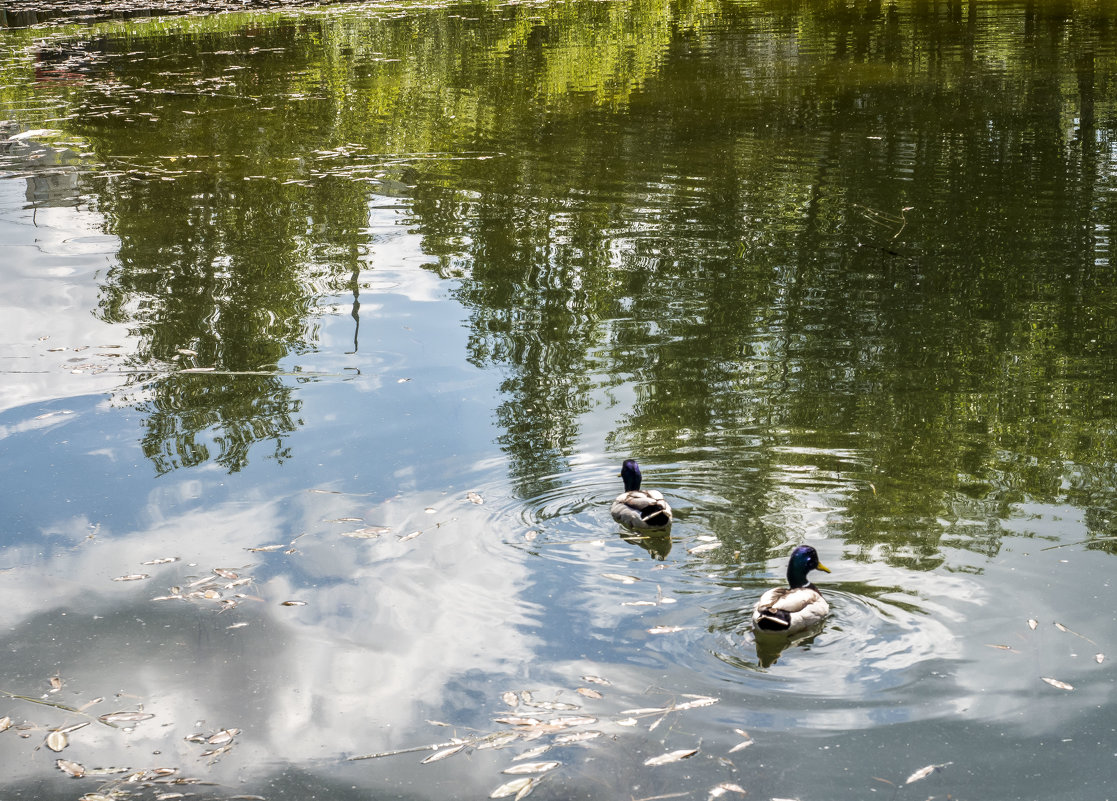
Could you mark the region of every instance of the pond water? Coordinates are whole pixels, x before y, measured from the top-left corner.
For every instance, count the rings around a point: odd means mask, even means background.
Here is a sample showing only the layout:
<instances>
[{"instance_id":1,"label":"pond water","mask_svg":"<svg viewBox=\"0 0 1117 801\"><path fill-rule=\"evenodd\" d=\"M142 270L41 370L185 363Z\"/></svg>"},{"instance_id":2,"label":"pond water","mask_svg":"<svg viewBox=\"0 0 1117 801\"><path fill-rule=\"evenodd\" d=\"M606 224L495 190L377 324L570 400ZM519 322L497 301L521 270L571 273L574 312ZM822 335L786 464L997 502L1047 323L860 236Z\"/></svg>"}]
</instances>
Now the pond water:
<instances>
[{"instance_id":1,"label":"pond water","mask_svg":"<svg viewBox=\"0 0 1117 801\"><path fill-rule=\"evenodd\" d=\"M1116 796L1117 286L1110 227L1117 221L1117 10L1102 2L524 2L345 5L154 16L124 7L9 6L0 29L0 442L0 794L6 799L332 798L759 799L1104 799ZM814 575L833 609L820 633L783 650L758 649L748 621L754 600L782 580L789 551L812 543L833 573ZM677 512L669 534L634 538L609 517L625 457L635 457Z\"/></svg>"}]
</instances>

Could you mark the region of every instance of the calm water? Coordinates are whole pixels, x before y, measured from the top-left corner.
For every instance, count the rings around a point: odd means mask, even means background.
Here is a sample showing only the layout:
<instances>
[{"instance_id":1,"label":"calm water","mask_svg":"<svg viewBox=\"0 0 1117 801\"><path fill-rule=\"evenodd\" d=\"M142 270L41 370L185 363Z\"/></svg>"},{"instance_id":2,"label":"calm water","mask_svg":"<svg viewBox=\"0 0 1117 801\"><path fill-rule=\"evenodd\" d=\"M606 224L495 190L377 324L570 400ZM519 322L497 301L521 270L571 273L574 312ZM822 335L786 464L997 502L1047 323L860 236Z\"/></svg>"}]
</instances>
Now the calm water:
<instances>
[{"instance_id":1,"label":"calm water","mask_svg":"<svg viewBox=\"0 0 1117 801\"><path fill-rule=\"evenodd\" d=\"M1110 227L1117 222L1117 10L1106 3L573 2L379 5L104 20L8 12L0 37L0 302L0 729L0 795L7 799L207 798L471 799L530 791L540 799L752 798L759 799L1103 799L1117 796L1115 556L1117 552L1117 281ZM788 551L811 542L834 572L820 579L834 612L819 636L777 654L758 652L746 622L758 594L781 581ZM627 538L608 516L624 457L635 455L678 512L669 537ZM560 762L542 774L503 774L511 765ZM687 759L656 766L649 758L696 749Z\"/></svg>"}]
</instances>

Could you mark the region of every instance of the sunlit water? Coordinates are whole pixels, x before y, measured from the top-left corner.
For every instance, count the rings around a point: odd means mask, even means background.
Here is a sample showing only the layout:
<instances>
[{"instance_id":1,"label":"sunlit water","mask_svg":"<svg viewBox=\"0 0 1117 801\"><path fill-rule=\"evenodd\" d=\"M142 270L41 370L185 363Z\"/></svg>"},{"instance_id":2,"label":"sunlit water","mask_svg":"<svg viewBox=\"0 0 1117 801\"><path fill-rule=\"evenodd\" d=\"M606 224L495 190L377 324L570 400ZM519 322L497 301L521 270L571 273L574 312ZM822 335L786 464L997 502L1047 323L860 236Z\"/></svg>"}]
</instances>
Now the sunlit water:
<instances>
[{"instance_id":1,"label":"sunlit water","mask_svg":"<svg viewBox=\"0 0 1117 801\"><path fill-rule=\"evenodd\" d=\"M1117 751L1113 690L1117 285L1110 264L1114 39L1103 10L1079 4L654 5L635 3L356 6L2 29L1 166L0 509L1 795L22 798L434 798L628 798L1108 798ZM815 575L833 610L821 631L781 651L758 646L748 626L753 602L782 581L788 552L811 542L833 573ZM670 533L636 537L610 519L620 460L632 455L676 509ZM534 775L502 772L538 761L560 763Z\"/></svg>"}]
</instances>

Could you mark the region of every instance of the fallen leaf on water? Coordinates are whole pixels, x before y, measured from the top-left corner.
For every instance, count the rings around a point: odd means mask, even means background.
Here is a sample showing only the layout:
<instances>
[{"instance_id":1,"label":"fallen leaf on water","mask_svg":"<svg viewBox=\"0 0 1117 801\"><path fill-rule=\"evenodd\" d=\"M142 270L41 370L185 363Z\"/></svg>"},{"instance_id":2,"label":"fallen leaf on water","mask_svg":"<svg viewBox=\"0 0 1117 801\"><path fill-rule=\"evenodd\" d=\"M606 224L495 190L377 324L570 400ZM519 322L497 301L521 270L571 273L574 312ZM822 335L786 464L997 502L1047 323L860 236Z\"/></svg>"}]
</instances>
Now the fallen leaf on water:
<instances>
[{"instance_id":1,"label":"fallen leaf on water","mask_svg":"<svg viewBox=\"0 0 1117 801\"><path fill-rule=\"evenodd\" d=\"M549 724L562 727L569 727L592 724L597 722L597 718L588 716L560 716L548 721Z\"/></svg>"},{"instance_id":2,"label":"fallen leaf on water","mask_svg":"<svg viewBox=\"0 0 1117 801\"><path fill-rule=\"evenodd\" d=\"M62 679L58 676L52 676L49 680L51 691L57 691L61 689L62 685Z\"/></svg>"},{"instance_id":3,"label":"fallen leaf on water","mask_svg":"<svg viewBox=\"0 0 1117 801\"><path fill-rule=\"evenodd\" d=\"M299 600L288 600L280 603L283 606L291 607L300 606L306 606L307 602Z\"/></svg>"},{"instance_id":4,"label":"fallen leaf on water","mask_svg":"<svg viewBox=\"0 0 1117 801\"><path fill-rule=\"evenodd\" d=\"M1096 662L1099 663L1099 664L1103 662L1105 657L1103 653L1097 653L1094 658L1095 658Z\"/></svg>"},{"instance_id":5,"label":"fallen leaf on water","mask_svg":"<svg viewBox=\"0 0 1117 801\"><path fill-rule=\"evenodd\" d=\"M730 749L728 753L734 753L738 751L742 750L754 744L755 740L749 739L735 745Z\"/></svg>"},{"instance_id":6,"label":"fallen leaf on water","mask_svg":"<svg viewBox=\"0 0 1117 801\"><path fill-rule=\"evenodd\" d=\"M464 749L465 743L442 749L422 760L420 764L427 764L439 761L458 753Z\"/></svg>"},{"instance_id":7,"label":"fallen leaf on water","mask_svg":"<svg viewBox=\"0 0 1117 801\"><path fill-rule=\"evenodd\" d=\"M659 634L674 633L685 630L683 626L657 626L647 629L647 632L651 634Z\"/></svg>"},{"instance_id":8,"label":"fallen leaf on water","mask_svg":"<svg viewBox=\"0 0 1117 801\"><path fill-rule=\"evenodd\" d=\"M575 691L585 697L599 700L605 698L601 692L591 688L583 687L579 687Z\"/></svg>"},{"instance_id":9,"label":"fallen leaf on water","mask_svg":"<svg viewBox=\"0 0 1117 801\"><path fill-rule=\"evenodd\" d=\"M1026 622L1031 630L1035 630L1038 625L1038 621L1034 619L1030 619Z\"/></svg>"},{"instance_id":10,"label":"fallen leaf on water","mask_svg":"<svg viewBox=\"0 0 1117 801\"><path fill-rule=\"evenodd\" d=\"M209 737L206 742L213 745L220 745L232 741L235 736L240 733L240 728L229 728L218 732Z\"/></svg>"},{"instance_id":11,"label":"fallen leaf on water","mask_svg":"<svg viewBox=\"0 0 1117 801\"><path fill-rule=\"evenodd\" d=\"M691 548L686 551L690 554L695 555L710 551L715 550L721 547L721 542L709 542Z\"/></svg>"},{"instance_id":12,"label":"fallen leaf on water","mask_svg":"<svg viewBox=\"0 0 1117 801\"><path fill-rule=\"evenodd\" d=\"M1001 650L1012 651L1016 652L1011 646L1004 644L1000 644L986 643L985 645L988 647Z\"/></svg>"},{"instance_id":13,"label":"fallen leaf on water","mask_svg":"<svg viewBox=\"0 0 1117 801\"><path fill-rule=\"evenodd\" d=\"M629 727L634 726L638 723L638 719L631 717L627 717L614 721L617 725Z\"/></svg>"},{"instance_id":14,"label":"fallen leaf on water","mask_svg":"<svg viewBox=\"0 0 1117 801\"><path fill-rule=\"evenodd\" d=\"M703 696L685 696L694 699L672 707L676 710L685 710L695 708L699 708L712 705L718 703L719 699L713 697Z\"/></svg>"},{"instance_id":15,"label":"fallen leaf on water","mask_svg":"<svg viewBox=\"0 0 1117 801\"><path fill-rule=\"evenodd\" d=\"M581 708L576 704L561 702L531 702L529 705L534 708L541 709L548 711L572 711Z\"/></svg>"},{"instance_id":16,"label":"fallen leaf on water","mask_svg":"<svg viewBox=\"0 0 1117 801\"><path fill-rule=\"evenodd\" d=\"M603 573L602 576L606 578L620 582L624 584L632 584L640 580L639 578L629 575L614 573Z\"/></svg>"},{"instance_id":17,"label":"fallen leaf on water","mask_svg":"<svg viewBox=\"0 0 1117 801\"><path fill-rule=\"evenodd\" d=\"M341 535L345 537L363 539L374 538L391 531L390 527L382 526L368 526L350 532L346 532Z\"/></svg>"},{"instance_id":18,"label":"fallen leaf on water","mask_svg":"<svg viewBox=\"0 0 1117 801\"><path fill-rule=\"evenodd\" d=\"M417 530L402 536L399 539L400 542L404 542L408 541L417 537L423 533L421 530Z\"/></svg>"},{"instance_id":19,"label":"fallen leaf on water","mask_svg":"<svg viewBox=\"0 0 1117 801\"><path fill-rule=\"evenodd\" d=\"M518 794L533 784L535 780L531 777L522 777L503 784L497 788L490 794L489 798L496 799Z\"/></svg>"},{"instance_id":20,"label":"fallen leaf on water","mask_svg":"<svg viewBox=\"0 0 1117 801\"><path fill-rule=\"evenodd\" d=\"M123 576L115 577L111 580L119 582L136 581L146 579L150 577L149 574L131 574Z\"/></svg>"},{"instance_id":21,"label":"fallen leaf on water","mask_svg":"<svg viewBox=\"0 0 1117 801\"><path fill-rule=\"evenodd\" d=\"M597 730L590 730L588 731L558 735L554 739L554 744L570 744L597 738L602 735L602 732Z\"/></svg>"},{"instance_id":22,"label":"fallen leaf on water","mask_svg":"<svg viewBox=\"0 0 1117 801\"><path fill-rule=\"evenodd\" d=\"M469 501L475 504L480 505L484 503L482 496L475 492L471 491L467 493L467 497Z\"/></svg>"},{"instance_id":23,"label":"fallen leaf on water","mask_svg":"<svg viewBox=\"0 0 1117 801\"><path fill-rule=\"evenodd\" d=\"M108 723L127 722L139 722L153 718L155 714L139 712L113 712L101 715L99 718L102 722Z\"/></svg>"},{"instance_id":24,"label":"fallen leaf on water","mask_svg":"<svg viewBox=\"0 0 1117 801\"><path fill-rule=\"evenodd\" d=\"M12 726L12 719L8 716L0 717L0 733L6 730Z\"/></svg>"},{"instance_id":25,"label":"fallen leaf on water","mask_svg":"<svg viewBox=\"0 0 1117 801\"><path fill-rule=\"evenodd\" d=\"M74 778L80 778L85 775L86 771L85 767L78 763L63 759L57 759L56 766L61 770Z\"/></svg>"},{"instance_id":26,"label":"fallen leaf on water","mask_svg":"<svg viewBox=\"0 0 1117 801\"><path fill-rule=\"evenodd\" d=\"M56 752L60 752L66 748L69 743L67 733L56 730L49 733L45 741L46 746L51 750Z\"/></svg>"},{"instance_id":27,"label":"fallen leaf on water","mask_svg":"<svg viewBox=\"0 0 1117 801\"><path fill-rule=\"evenodd\" d=\"M279 550L288 547L286 544L275 544L271 545L262 546L245 549L251 552L267 552Z\"/></svg>"},{"instance_id":28,"label":"fallen leaf on water","mask_svg":"<svg viewBox=\"0 0 1117 801\"><path fill-rule=\"evenodd\" d=\"M748 793L737 784L724 782L712 788L709 792L708 798L713 799L719 798L729 792L732 792L744 795Z\"/></svg>"},{"instance_id":29,"label":"fallen leaf on water","mask_svg":"<svg viewBox=\"0 0 1117 801\"><path fill-rule=\"evenodd\" d=\"M1070 691L1074 689L1072 685L1054 678L1046 677L1040 677L1043 681L1054 687L1065 690Z\"/></svg>"},{"instance_id":30,"label":"fallen leaf on water","mask_svg":"<svg viewBox=\"0 0 1117 801\"><path fill-rule=\"evenodd\" d=\"M523 726L531 726L538 725L542 722L536 718L516 716L502 717L494 718L495 722L508 725Z\"/></svg>"},{"instance_id":31,"label":"fallen leaf on water","mask_svg":"<svg viewBox=\"0 0 1117 801\"><path fill-rule=\"evenodd\" d=\"M512 708L516 708L519 704L519 697L516 692L506 691L501 696L503 702Z\"/></svg>"},{"instance_id":32,"label":"fallen leaf on water","mask_svg":"<svg viewBox=\"0 0 1117 801\"><path fill-rule=\"evenodd\" d=\"M526 759L533 759L541 755L550 749L551 745L542 745L528 750L512 758L514 762Z\"/></svg>"},{"instance_id":33,"label":"fallen leaf on water","mask_svg":"<svg viewBox=\"0 0 1117 801\"><path fill-rule=\"evenodd\" d=\"M180 557L165 557L161 558L158 558L142 562L143 566L151 566L172 563L178 561Z\"/></svg>"},{"instance_id":34,"label":"fallen leaf on water","mask_svg":"<svg viewBox=\"0 0 1117 801\"><path fill-rule=\"evenodd\" d=\"M695 755L698 751L697 747L694 749L680 749L647 759L643 764L646 766L657 766L677 762Z\"/></svg>"},{"instance_id":35,"label":"fallen leaf on water","mask_svg":"<svg viewBox=\"0 0 1117 801\"><path fill-rule=\"evenodd\" d=\"M619 713L623 715L638 716L669 712L669 708L665 707L656 707L654 708L640 708L624 710Z\"/></svg>"},{"instance_id":36,"label":"fallen leaf on water","mask_svg":"<svg viewBox=\"0 0 1117 801\"><path fill-rule=\"evenodd\" d=\"M539 762L527 762L520 764L511 766L502 771L502 773L511 775L524 774L532 774L543 773L552 770L562 763L558 761L541 761Z\"/></svg>"},{"instance_id":37,"label":"fallen leaf on water","mask_svg":"<svg viewBox=\"0 0 1117 801\"><path fill-rule=\"evenodd\" d=\"M905 784L909 784L921 780L938 770L943 768L953 763L948 762L946 763L928 765L914 772L906 779Z\"/></svg>"},{"instance_id":38,"label":"fallen leaf on water","mask_svg":"<svg viewBox=\"0 0 1117 801\"><path fill-rule=\"evenodd\" d=\"M611 686L611 682L604 678L594 675L583 675L581 680L591 683L608 686Z\"/></svg>"}]
</instances>

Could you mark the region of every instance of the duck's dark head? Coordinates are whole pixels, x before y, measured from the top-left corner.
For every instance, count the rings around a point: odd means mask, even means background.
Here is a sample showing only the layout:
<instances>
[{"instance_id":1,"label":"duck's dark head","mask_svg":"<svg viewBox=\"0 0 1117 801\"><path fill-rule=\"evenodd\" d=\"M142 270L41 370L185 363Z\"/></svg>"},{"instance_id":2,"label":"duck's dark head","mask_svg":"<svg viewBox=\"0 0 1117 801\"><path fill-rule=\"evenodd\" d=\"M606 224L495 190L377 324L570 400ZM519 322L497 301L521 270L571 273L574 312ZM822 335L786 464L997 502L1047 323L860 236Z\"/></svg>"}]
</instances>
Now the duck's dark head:
<instances>
[{"instance_id":1,"label":"duck's dark head","mask_svg":"<svg viewBox=\"0 0 1117 801\"><path fill-rule=\"evenodd\" d=\"M793 588L803 587L809 585L808 572L816 569L827 573L832 572L820 562L816 549L808 545L800 545L792 553L788 563L787 576L789 586Z\"/></svg>"},{"instance_id":2,"label":"duck's dark head","mask_svg":"<svg viewBox=\"0 0 1117 801\"><path fill-rule=\"evenodd\" d=\"M624 487L626 491L639 490L642 478L640 469L638 463L632 459L628 459L622 463L620 475L624 482Z\"/></svg>"}]
</instances>

